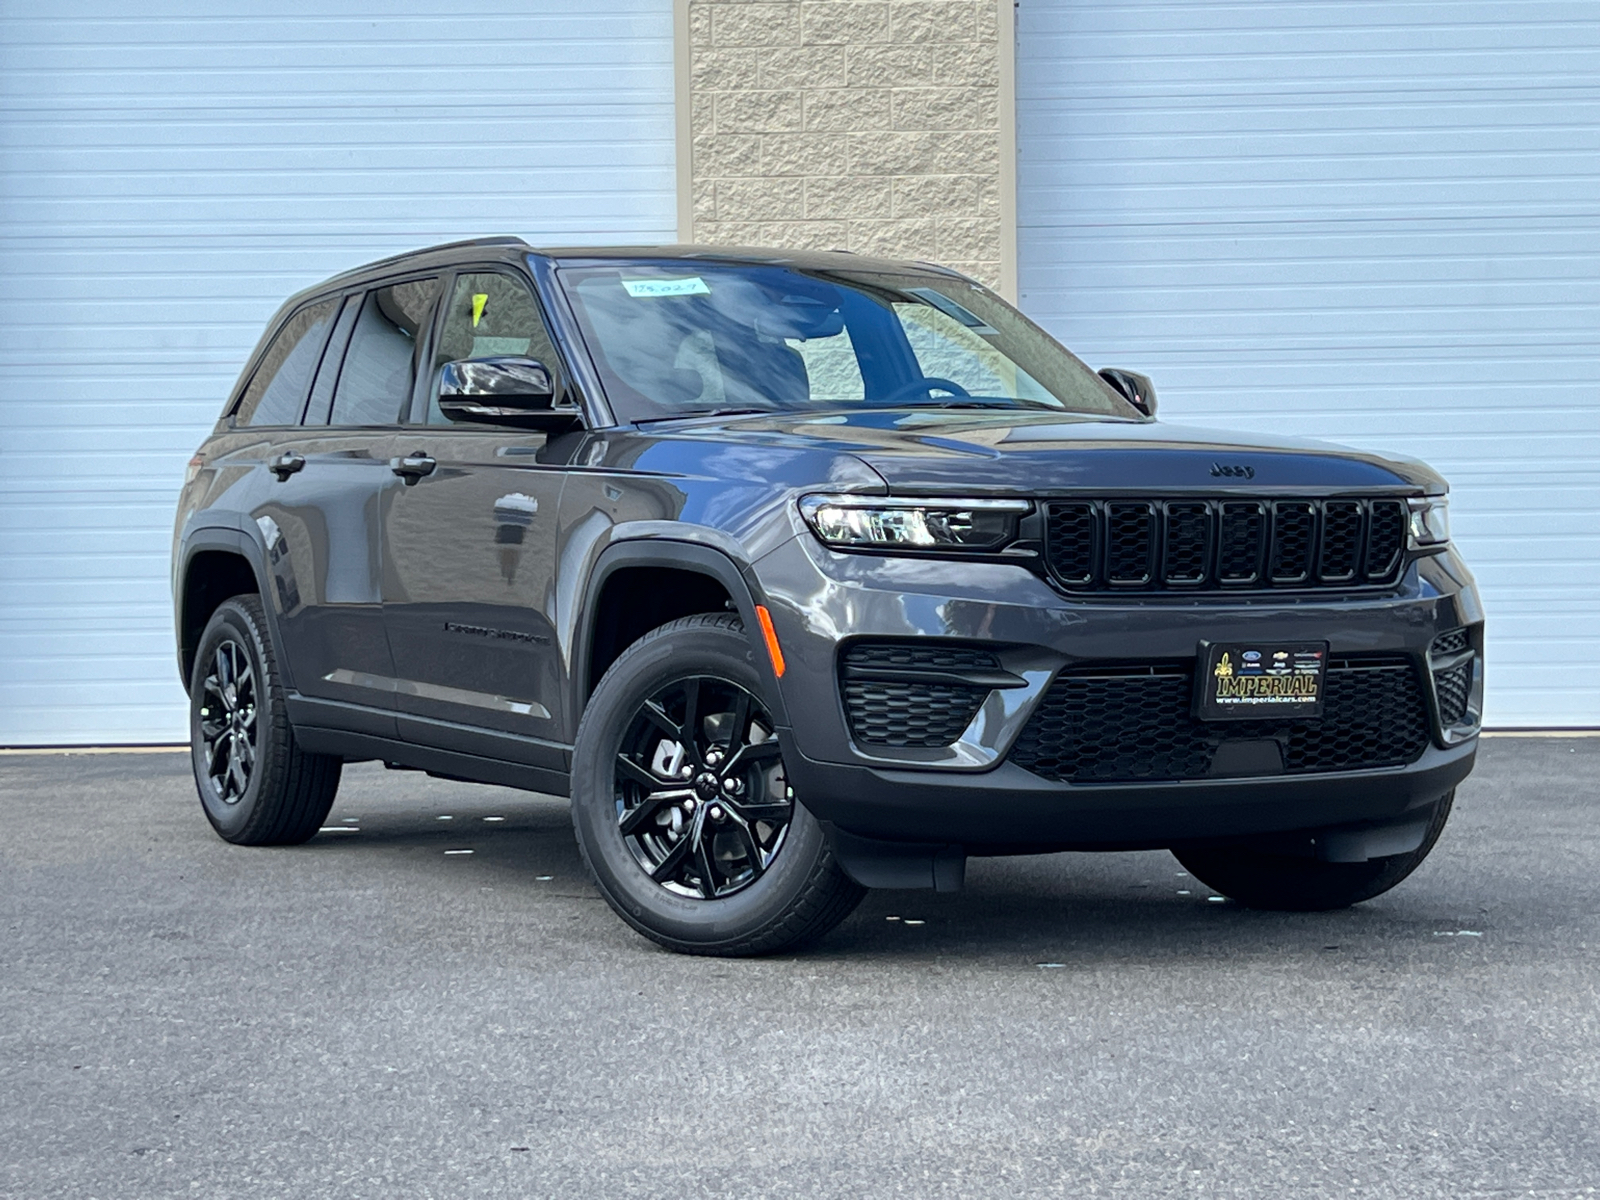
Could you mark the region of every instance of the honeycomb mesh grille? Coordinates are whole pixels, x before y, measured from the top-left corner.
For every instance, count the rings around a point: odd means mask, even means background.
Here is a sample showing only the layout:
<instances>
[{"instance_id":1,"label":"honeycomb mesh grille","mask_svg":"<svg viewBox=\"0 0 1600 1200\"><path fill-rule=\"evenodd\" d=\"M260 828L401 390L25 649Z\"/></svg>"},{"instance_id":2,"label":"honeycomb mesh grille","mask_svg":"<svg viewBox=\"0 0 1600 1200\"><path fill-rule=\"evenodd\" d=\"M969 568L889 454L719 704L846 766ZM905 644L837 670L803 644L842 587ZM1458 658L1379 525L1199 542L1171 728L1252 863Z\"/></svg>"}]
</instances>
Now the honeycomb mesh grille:
<instances>
[{"instance_id":1,"label":"honeycomb mesh grille","mask_svg":"<svg viewBox=\"0 0 1600 1200\"><path fill-rule=\"evenodd\" d=\"M1458 653L1467 649L1469 644L1467 629L1458 629L1440 635L1434 639L1432 646L1432 653L1436 656L1443 656Z\"/></svg>"},{"instance_id":2,"label":"honeycomb mesh grille","mask_svg":"<svg viewBox=\"0 0 1600 1200\"><path fill-rule=\"evenodd\" d=\"M847 647L842 657L841 693L852 737L861 744L896 747L941 747L953 744L971 722L991 688L935 678L872 678L873 672L997 672L1000 660L992 653L975 648L936 643L880 642L856 642Z\"/></svg>"},{"instance_id":3,"label":"honeycomb mesh grille","mask_svg":"<svg viewBox=\"0 0 1600 1200\"><path fill-rule=\"evenodd\" d=\"M1434 677L1441 724L1447 727L1462 724L1467 714L1472 674L1472 662L1468 660L1451 669L1435 673Z\"/></svg>"},{"instance_id":4,"label":"honeycomb mesh grille","mask_svg":"<svg viewBox=\"0 0 1600 1200\"><path fill-rule=\"evenodd\" d=\"M1381 586L1393 583L1404 561L1406 510L1403 500L1340 498L1320 500L1077 500L1049 502L1046 507L1046 562L1055 581L1068 590L1208 590Z\"/></svg>"},{"instance_id":5,"label":"honeycomb mesh grille","mask_svg":"<svg viewBox=\"0 0 1600 1200\"><path fill-rule=\"evenodd\" d=\"M1348 581L1355 578L1359 567L1364 519L1361 506L1357 501L1328 501L1323 504L1323 532L1318 573L1320 579L1328 583Z\"/></svg>"},{"instance_id":6,"label":"honeycomb mesh grille","mask_svg":"<svg viewBox=\"0 0 1600 1200\"><path fill-rule=\"evenodd\" d=\"M1399 501L1373 501L1371 511L1365 569L1368 578L1380 578L1392 574L1401 560L1408 520L1405 505Z\"/></svg>"},{"instance_id":7,"label":"honeycomb mesh grille","mask_svg":"<svg viewBox=\"0 0 1600 1200\"><path fill-rule=\"evenodd\" d=\"M983 689L928 682L849 680L841 685L853 737L859 742L873 745L903 747L940 747L951 745L971 722L988 691Z\"/></svg>"},{"instance_id":8,"label":"honeycomb mesh grille","mask_svg":"<svg viewBox=\"0 0 1600 1200\"><path fill-rule=\"evenodd\" d=\"M1333 660L1328 669L1324 715L1320 719L1204 723L1192 716L1193 663L1176 663L1142 667L1068 669L1051 685L1011 751L1010 761L1048 779L1079 783L1149 780L1181 780L1207 777L1220 743L1235 739L1273 739L1280 744L1286 773L1343 771L1403 765L1418 758L1428 743L1427 711L1416 668L1408 658Z\"/></svg>"},{"instance_id":9,"label":"honeycomb mesh grille","mask_svg":"<svg viewBox=\"0 0 1600 1200\"><path fill-rule=\"evenodd\" d=\"M1142 503L1112 503L1107 506L1107 579L1114 585L1149 583L1152 576L1155 545L1155 522L1152 506Z\"/></svg>"},{"instance_id":10,"label":"honeycomb mesh grille","mask_svg":"<svg viewBox=\"0 0 1600 1200\"><path fill-rule=\"evenodd\" d=\"M1221 542L1218 566L1218 578L1225 584L1241 584L1257 582L1260 574L1262 547L1264 543L1265 511L1263 504L1255 502L1230 502L1221 505Z\"/></svg>"},{"instance_id":11,"label":"honeycomb mesh grille","mask_svg":"<svg viewBox=\"0 0 1600 1200\"><path fill-rule=\"evenodd\" d=\"M1273 545L1271 559L1270 577L1274 583L1297 583L1305 581L1310 573L1310 563L1315 533L1315 510L1311 504L1294 502L1286 503L1279 502L1274 508Z\"/></svg>"},{"instance_id":12,"label":"honeycomb mesh grille","mask_svg":"<svg viewBox=\"0 0 1600 1200\"><path fill-rule=\"evenodd\" d=\"M872 667L915 668L942 670L978 670L991 671L999 668L999 662L993 653L965 647L884 642L880 643L857 643L849 647L844 654L844 662L850 667L868 669Z\"/></svg>"}]
</instances>

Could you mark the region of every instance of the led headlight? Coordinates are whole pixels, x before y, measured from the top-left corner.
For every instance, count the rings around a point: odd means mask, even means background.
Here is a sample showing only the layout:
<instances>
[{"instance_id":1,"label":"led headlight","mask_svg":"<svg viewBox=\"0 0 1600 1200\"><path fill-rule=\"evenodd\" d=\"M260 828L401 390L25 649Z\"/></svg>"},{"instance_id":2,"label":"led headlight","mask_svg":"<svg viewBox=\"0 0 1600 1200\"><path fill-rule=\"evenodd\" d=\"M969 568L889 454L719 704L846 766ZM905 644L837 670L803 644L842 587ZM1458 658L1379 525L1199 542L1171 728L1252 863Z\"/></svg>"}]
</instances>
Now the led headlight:
<instances>
[{"instance_id":1,"label":"led headlight","mask_svg":"<svg viewBox=\"0 0 1600 1200\"><path fill-rule=\"evenodd\" d=\"M1028 501L995 499L944 499L902 500L849 496L811 496L801 500L801 513L820 539L833 546L919 550L996 550L1014 538L1017 518L1031 508Z\"/></svg>"},{"instance_id":2,"label":"led headlight","mask_svg":"<svg viewBox=\"0 0 1600 1200\"><path fill-rule=\"evenodd\" d=\"M1409 545L1412 550L1443 545L1449 542L1448 495L1409 499Z\"/></svg>"}]
</instances>

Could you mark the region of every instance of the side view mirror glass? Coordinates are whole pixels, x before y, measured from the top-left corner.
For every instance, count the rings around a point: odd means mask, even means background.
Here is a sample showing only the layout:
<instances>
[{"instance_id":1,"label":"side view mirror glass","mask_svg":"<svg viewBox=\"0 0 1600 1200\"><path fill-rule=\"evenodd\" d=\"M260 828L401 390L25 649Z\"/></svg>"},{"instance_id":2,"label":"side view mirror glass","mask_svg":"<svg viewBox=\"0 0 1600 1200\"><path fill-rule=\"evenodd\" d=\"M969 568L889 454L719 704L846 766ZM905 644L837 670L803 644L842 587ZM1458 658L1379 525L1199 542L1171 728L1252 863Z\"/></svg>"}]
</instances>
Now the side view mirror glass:
<instances>
[{"instance_id":1,"label":"side view mirror glass","mask_svg":"<svg viewBox=\"0 0 1600 1200\"><path fill-rule=\"evenodd\" d=\"M577 423L577 410L555 408L555 385L552 373L541 361L520 357L493 357L448 362L440 370L438 401L440 410L448 420L552 429Z\"/></svg>"},{"instance_id":2,"label":"side view mirror glass","mask_svg":"<svg viewBox=\"0 0 1600 1200\"><path fill-rule=\"evenodd\" d=\"M1099 376L1146 416L1154 417L1157 409L1155 391L1149 376L1118 368L1104 368L1098 371Z\"/></svg>"}]
</instances>

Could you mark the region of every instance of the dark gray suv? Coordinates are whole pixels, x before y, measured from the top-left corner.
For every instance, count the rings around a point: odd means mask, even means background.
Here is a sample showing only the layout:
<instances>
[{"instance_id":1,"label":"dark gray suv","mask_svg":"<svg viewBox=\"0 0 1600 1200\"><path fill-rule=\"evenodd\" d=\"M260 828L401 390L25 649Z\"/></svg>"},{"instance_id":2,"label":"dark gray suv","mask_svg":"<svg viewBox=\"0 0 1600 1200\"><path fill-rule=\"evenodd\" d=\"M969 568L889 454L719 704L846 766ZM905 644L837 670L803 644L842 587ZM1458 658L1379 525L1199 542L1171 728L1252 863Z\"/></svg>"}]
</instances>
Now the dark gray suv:
<instances>
[{"instance_id":1,"label":"dark gray suv","mask_svg":"<svg viewBox=\"0 0 1600 1200\"><path fill-rule=\"evenodd\" d=\"M1482 610L1469 572L1448 543L1445 482L1421 463L1319 444L1157 424L1149 380L1126 370L1093 371L980 284L947 269L847 255L693 248L534 250L518 239L487 239L407 254L342 275L290 299L273 320L190 470L177 515L173 560L180 668L191 697L193 761L204 812L222 837L241 844L289 844L312 838L331 807L343 762L365 760L570 796L577 839L597 885L625 922L666 946L695 953L754 955L821 936L872 887L958 889L968 855L1169 847L1195 877L1247 905L1298 910L1342 907L1392 888L1431 851L1475 754L1482 690Z\"/></svg>"}]
</instances>

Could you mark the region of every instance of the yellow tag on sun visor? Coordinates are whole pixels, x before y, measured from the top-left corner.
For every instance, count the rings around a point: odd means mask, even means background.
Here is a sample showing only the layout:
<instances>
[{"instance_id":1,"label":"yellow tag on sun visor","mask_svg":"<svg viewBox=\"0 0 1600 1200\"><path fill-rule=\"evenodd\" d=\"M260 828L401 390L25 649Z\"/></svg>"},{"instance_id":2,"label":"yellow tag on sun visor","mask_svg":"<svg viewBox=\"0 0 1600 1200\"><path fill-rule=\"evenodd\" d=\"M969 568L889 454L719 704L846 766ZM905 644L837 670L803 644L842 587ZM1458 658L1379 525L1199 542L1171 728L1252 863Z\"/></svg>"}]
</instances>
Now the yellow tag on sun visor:
<instances>
[{"instance_id":1,"label":"yellow tag on sun visor","mask_svg":"<svg viewBox=\"0 0 1600 1200\"><path fill-rule=\"evenodd\" d=\"M472 295L472 327L477 327L485 310L488 298L487 294L480 293Z\"/></svg>"}]
</instances>

